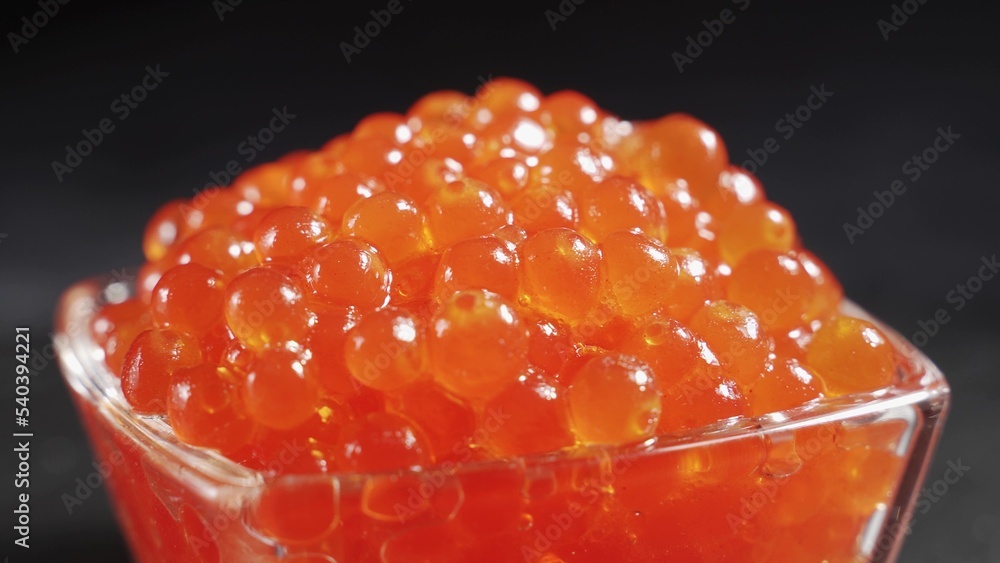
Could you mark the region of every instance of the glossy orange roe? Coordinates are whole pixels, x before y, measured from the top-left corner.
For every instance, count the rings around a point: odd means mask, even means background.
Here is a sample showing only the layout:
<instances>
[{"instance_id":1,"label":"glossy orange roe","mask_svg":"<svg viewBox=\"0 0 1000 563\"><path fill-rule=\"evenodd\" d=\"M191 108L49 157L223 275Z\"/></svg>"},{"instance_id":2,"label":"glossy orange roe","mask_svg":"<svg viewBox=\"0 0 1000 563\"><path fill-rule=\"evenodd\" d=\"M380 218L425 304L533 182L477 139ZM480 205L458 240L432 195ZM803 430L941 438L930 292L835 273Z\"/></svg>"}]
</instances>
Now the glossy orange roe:
<instances>
[{"instance_id":1,"label":"glossy orange roe","mask_svg":"<svg viewBox=\"0 0 1000 563\"><path fill-rule=\"evenodd\" d=\"M148 305L137 299L132 299L119 303L113 303L105 305L92 320L90 328L97 344L104 352L106 363L113 374L117 376L121 375L124 358L133 342L139 334L150 327L151 317Z\"/></svg>"},{"instance_id":2,"label":"glossy orange roe","mask_svg":"<svg viewBox=\"0 0 1000 563\"><path fill-rule=\"evenodd\" d=\"M691 327L695 333L703 338L729 376L745 388L757 380L763 372L772 344L758 316L747 307L731 301L714 301L707 304L695 314L691 321Z\"/></svg>"},{"instance_id":3,"label":"glossy orange roe","mask_svg":"<svg viewBox=\"0 0 1000 563\"><path fill-rule=\"evenodd\" d=\"M167 409L167 397L172 374L178 370L198 365L201 361L201 355L195 339L168 329L155 329L145 331L137 336L125 357L122 372L122 392L137 413L144 414L164 414Z\"/></svg>"},{"instance_id":4,"label":"glossy orange roe","mask_svg":"<svg viewBox=\"0 0 1000 563\"><path fill-rule=\"evenodd\" d=\"M152 322L162 328L168 328L195 336L203 336L218 322L222 320L221 310L224 298L224 290L222 281L216 272L198 264L183 264L169 270L160 278L153 291L151 306Z\"/></svg>"},{"instance_id":5,"label":"glossy orange roe","mask_svg":"<svg viewBox=\"0 0 1000 563\"><path fill-rule=\"evenodd\" d=\"M618 231L608 236L601 245L601 249L604 268L602 273L623 313L628 316L639 316L656 310L672 300L672 294L679 274L677 263L668 249L659 241L643 234L626 231Z\"/></svg>"},{"instance_id":6,"label":"glossy orange roe","mask_svg":"<svg viewBox=\"0 0 1000 563\"><path fill-rule=\"evenodd\" d=\"M193 445L215 448L225 452L232 452L242 447L250 441L253 431L253 422L242 407L238 388L233 380L210 365L202 364L176 371L171 378L167 404L167 412L172 427L179 438Z\"/></svg>"},{"instance_id":7,"label":"glossy orange roe","mask_svg":"<svg viewBox=\"0 0 1000 563\"><path fill-rule=\"evenodd\" d=\"M555 317L579 320L598 303L600 288L600 251L597 246L580 234L570 229L558 228L542 231L528 238L521 247L521 280L522 292L533 308Z\"/></svg>"},{"instance_id":8,"label":"glossy orange roe","mask_svg":"<svg viewBox=\"0 0 1000 563\"><path fill-rule=\"evenodd\" d=\"M590 359L573 375L569 387L568 398L573 427L579 439L585 443L609 444L629 442L643 439L653 435L660 418L661 399L654 373L648 365L631 357L622 355L599 355Z\"/></svg>"},{"instance_id":9,"label":"glossy orange roe","mask_svg":"<svg viewBox=\"0 0 1000 563\"><path fill-rule=\"evenodd\" d=\"M428 337L428 352L429 368L439 382L457 395L469 399L487 399L513 382L527 365L528 331L512 304L496 294L481 290L466 290L455 294L439 308L438 312L431 318Z\"/></svg>"},{"instance_id":10,"label":"glossy orange roe","mask_svg":"<svg viewBox=\"0 0 1000 563\"><path fill-rule=\"evenodd\" d=\"M844 316L837 316L817 330L809 344L806 352L805 363L816 371L832 395L841 395L856 392L877 390L893 383L896 369L895 352L885 335L868 321Z\"/></svg>"},{"instance_id":11,"label":"glossy orange roe","mask_svg":"<svg viewBox=\"0 0 1000 563\"><path fill-rule=\"evenodd\" d=\"M309 330L310 313L306 306L302 288L278 268L258 267L246 271L231 282L227 289L223 312L228 325L237 339L248 348L262 351L269 347L279 347L287 343L301 341Z\"/></svg>"},{"instance_id":12,"label":"glossy orange roe","mask_svg":"<svg viewBox=\"0 0 1000 563\"><path fill-rule=\"evenodd\" d=\"M887 337L869 322L839 314L843 291L823 262L802 247L789 212L767 199L757 178L730 163L720 134L691 116L676 113L646 123L622 121L575 91L545 96L521 80L501 79L484 85L474 99L453 91L429 94L403 114L378 113L323 147L249 169L228 186L190 201L170 201L154 214L142 238L146 257L137 298L102 308L91 328L130 405L142 415L167 415L179 439L263 468L273 463L284 441L306 443L309 453L288 465L296 472L379 471L510 458L592 445L636 443L663 433L694 431L720 421L790 409L823 397L874 391L894 384L897 357ZM411 509L430 521L444 513L460 528L439 530L428 524L426 537L390 536L385 553L408 546L434 553L435 536L461 543L506 513L533 529L519 496L469 482L463 494L492 494L504 509L492 514L467 498L461 510L447 505L448 491ZM303 485L256 501L256 526L295 545L314 540L340 524L325 490ZM631 542L623 530L582 550L615 561ZM384 520L393 486L367 491L366 510ZM570 561L575 552L539 550L537 560ZM694 475L712 459L683 459L677 466ZM562 489L580 476L565 476L543 486ZM608 523L581 519L599 535ZM318 519L291 517L300 505ZM641 531L643 515L627 515ZM358 534L389 534L376 526ZM703 504L733 501L720 495Z\"/></svg>"},{"instance_id":13,"label":"glossy orange roe","mask_svg":"<svg viewBox=\"0 0 1000 563\"><path fill-rule=\"evenodd\" d=\"M573 445L575 441L567 415L566 390L556 379L536 373L530 372L523 375L514 383L506 387L501 393L487 401L479 415L479 424L486 431L480 445L494 455L502 457L527 453L538 453L558 450Z\"/></svg>"},{"instance_id":14,"label":"glossy orange roe","mask_svg":"<svg viewBox=\"0 0 1000 563\"><path fill-rule=\"evenodd\" d=\"M359 383L380 391L390 391L400 388L417 379L423 372L424 342L424 327L420 318L407 312L386 308L363 317L347 334L347 339L343 354L348 370Z\"/></svg>"}]
</instances>

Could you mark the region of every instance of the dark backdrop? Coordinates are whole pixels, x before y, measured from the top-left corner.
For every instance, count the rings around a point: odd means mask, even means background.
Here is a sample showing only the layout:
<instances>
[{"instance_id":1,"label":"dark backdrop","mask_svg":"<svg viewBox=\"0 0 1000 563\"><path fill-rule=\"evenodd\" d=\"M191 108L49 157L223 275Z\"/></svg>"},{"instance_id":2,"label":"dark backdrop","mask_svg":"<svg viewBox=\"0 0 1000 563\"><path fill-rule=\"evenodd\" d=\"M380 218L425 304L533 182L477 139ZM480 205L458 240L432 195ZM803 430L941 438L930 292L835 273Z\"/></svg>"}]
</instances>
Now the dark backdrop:
<instances>
[{"instance_id":1,"label":"dark backdrop","mask_svg":"<svg viewBox=\"0 0 1000 563\"><path fill-rule=\"evenodd\" d=\"M894 3L711 1L687 5L563 0L564 20L547 17L561 8L558 0L545 0L529 8L496 3L447 7L403 0L403 10L348 64L339 46L388 2L373 0L333 9L324 3L245 1L218 17L219 1L152 3L71 0L25 43L8 35L3 45L0 90L0 333L11 339L14 325L29 324L41 350L59 291L80 278L139 264L141 228L158 204L172 197L189 196L234 157L241 142L268 122L272 109L285 107L297 117L257 157L260 163L297 148L316 147L374 110L401 110L426 91L450 87L472 93L480 76L514 75L532 81L544 91L577 88L626 118L645 118L683 109L718 128L738 163L773 136L779 147L758 170L770 197L793 211L805 241L839 273L849 296L909 336L943 307L951 319L923 347L948 375L955 394L954 409L929 479L939 479L952 460L972 469L917 521L901 560L915 563L1000 561L1000 455L996 428L1000 420L1000 281L986 281L972 300L957 312L947 295L977 272L981 258L1000 253L997 102L1000 98L995 7L939 0L897 2L896 30L877 22L893 23ZM89 454L55 365L50 361L33 383L32 547L29 554L10 544L13 458L3 454L3 552L13 561L119 561L127 557L102 491L69 515L58 498L91 470ZM898 177L909 188L852 244L843 229ZM116 128L60 182L51 166L106 117ZM170 74L123 121L111 101L140 84L149 64ZM960 136L916 181L903 170L904 163L931 145L941 127ZM675 56L727 7L736 18L680 71ZM834 93L788 140L775 122L807 101L812 86ZM37 1L4 1L1 30L21 34L25 18L41 10ZM2 383L5 411L14 385Z\"/></svg>"}]
</instances>

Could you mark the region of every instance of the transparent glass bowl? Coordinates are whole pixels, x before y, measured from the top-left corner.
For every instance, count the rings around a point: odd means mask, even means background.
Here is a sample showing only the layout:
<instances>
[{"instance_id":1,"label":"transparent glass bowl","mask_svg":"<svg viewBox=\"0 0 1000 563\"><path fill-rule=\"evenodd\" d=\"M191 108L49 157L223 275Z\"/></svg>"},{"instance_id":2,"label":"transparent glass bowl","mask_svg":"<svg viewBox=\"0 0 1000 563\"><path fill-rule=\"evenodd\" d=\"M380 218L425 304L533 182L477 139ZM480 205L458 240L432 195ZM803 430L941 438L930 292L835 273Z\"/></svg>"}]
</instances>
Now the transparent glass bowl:
<instances>
[{"instance_id":1,"label":"transparent glass bowl","mask_svg":"<svg viewBox=\"0 0 1000 563\"><path fill-rule=\"evenodd\" d=\"M89 331L90 320L103 302L122 300L132 288L105 278L81 282L66 291L58 308L56 344L63 369L132 552L140 562L219 561L365 562L618 561L894 561L906 532L906 524L943 425L949 402L949 388L941 373L927 358L894 332L883 327L901 353L899 383L888 390L818 401L795 409L758 418L723 421L693 432L663 436L626 447L595 447L503 461L374 474L285 475L280 460L265 473L249 470L215 453L178 442L165 419L132 414ZM297 514L276 520L271 510L276 503L293 503ZM288 443L287 463L306 452L302 444ZM844 312L868 318L863 311L847 302Z\"/></svg>"}]
</instances>

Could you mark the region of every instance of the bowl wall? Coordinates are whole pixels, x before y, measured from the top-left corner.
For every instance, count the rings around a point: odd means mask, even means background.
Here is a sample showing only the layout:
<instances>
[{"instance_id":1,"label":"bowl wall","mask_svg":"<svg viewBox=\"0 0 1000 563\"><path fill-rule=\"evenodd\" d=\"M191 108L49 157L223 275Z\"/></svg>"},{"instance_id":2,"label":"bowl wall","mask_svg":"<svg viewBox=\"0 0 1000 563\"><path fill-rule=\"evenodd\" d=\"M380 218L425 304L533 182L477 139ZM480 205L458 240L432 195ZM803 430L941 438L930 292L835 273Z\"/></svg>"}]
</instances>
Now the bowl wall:
<instances>
[{"instance_id":1,"label":"bowl wall","mask_svg":"<svg viewBox=\"0 0 1000 563\"><path fill-rule=\"evenodd\" d=\"M625 447L590 447L571 452L390 473L299 475L284 471L298 456L309 455L308 444L286 443L278 462L266 472L251 471L213 452L178 443L165 420L132 415L87 328L100 303L129 289L93 279L68 289L58 313L56 343L62 367L111 495L118 519L136 559L143 562L216 561L272 562L557 561L893 561L907 531L906 524L944 420L950 396L946 382L932 363L892 331L886 330L901 353L900 384L881 392L821 400L797 409L754 419L728 420L687 434L667 435ZM293 516L274 517L276 505L295 503ZM849 314L866 316L848 303Z\"/></svg>"}]
</instances>

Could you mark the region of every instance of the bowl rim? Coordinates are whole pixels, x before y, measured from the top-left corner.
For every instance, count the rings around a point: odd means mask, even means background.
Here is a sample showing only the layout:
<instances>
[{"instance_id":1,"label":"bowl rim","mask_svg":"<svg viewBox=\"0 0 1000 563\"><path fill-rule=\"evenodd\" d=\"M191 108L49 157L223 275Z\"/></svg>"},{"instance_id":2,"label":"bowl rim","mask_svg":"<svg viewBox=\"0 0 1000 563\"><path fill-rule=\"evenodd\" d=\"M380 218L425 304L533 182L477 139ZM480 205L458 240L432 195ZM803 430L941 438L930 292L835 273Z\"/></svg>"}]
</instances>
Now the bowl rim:
<instances>
[{"instance_id":1,"label":"bowl rim","mask_svg":"<svg viewBox=\"0 0 1000 563\"><path fill-rule=\"evenodd\" d=\"M92 319L104 304L117 303L135 294L134 283L109 275L84 279L66 289L57 304L53 341L62 369L63 378L79 400L84 400L133 442L160 461L183 468L186 476L216 486L257 489L277 478L317 478L361 482L369 478L405 474L424 474L439 470L452 475L495 470L519 464L530 465L556 463L562 460L595 459L650 455L821 425L856 417L873 416L888 409L925 402L937 403L940 418L946 417L949 406L950 389L942 373L930 359L898 333L846 298L842 303L840 312L872 322L884 333L897 350L901 383L877 391L816 399L798 407L752 418L735 417L683 432L661 434L639 442L619 445L589 445L553 452L526 455L508 459L473 461L442 469L447 462L415 468L375 472L337 472L282 475L248 468L211 449L189 445L176 438L164 416L137 416L125 400L118 381L104 362L104 352L93 339L90 327Z\"/></svg>"}]
</instances>

